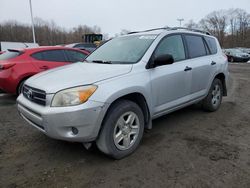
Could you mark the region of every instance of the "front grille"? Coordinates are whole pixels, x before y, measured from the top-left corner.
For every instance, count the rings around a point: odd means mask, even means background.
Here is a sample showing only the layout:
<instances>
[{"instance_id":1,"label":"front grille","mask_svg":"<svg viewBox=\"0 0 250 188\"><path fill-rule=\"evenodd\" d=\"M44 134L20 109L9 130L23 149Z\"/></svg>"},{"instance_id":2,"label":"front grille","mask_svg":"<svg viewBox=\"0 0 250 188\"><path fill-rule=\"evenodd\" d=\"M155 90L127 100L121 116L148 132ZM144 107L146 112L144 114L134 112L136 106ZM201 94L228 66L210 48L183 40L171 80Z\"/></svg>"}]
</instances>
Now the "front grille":
<instances>
[{"instance_id":1,"label":"front grille","mask_svg":"<svg viewBox=\"0 0 250 188\"><path fill-rule=\"evenodd\" d=\"M23 87L23 91L22 91L25 98L27 98L29 100L41 105L45 106L46 104L46 92L42 90L38 89L25 85Z\"/></svg>"}]
</instances>

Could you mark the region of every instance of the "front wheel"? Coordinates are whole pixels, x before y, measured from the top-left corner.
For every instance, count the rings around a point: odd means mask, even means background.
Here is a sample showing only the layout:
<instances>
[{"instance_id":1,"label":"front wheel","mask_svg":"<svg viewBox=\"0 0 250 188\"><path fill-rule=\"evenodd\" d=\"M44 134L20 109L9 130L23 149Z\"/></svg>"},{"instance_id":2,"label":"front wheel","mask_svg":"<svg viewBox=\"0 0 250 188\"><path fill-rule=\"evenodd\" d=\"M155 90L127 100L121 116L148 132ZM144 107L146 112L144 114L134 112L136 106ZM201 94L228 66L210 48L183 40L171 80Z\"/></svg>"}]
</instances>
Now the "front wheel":
<instances>
[{"instance_id":1,"label":"front wheel","mask_svg":"<svg viewBox=\"0 0 250 188\"><path fill-rule=\"evenodd\" d=\"M220 106L222 100L223 90L222 84L220 80L216 78L213 81L208 94L206 98L202 101L203 105L202 103L203 109L204 109L211 112L218 110L218 109Z\"/></svg>"},{"instance_id":2,"label":"front wheel","mask_svg":"<svg viewBox=\"0 0 250 188\"><path fill-rule=\"evenodd\" d=\"M144 117L141 108L135 103L131 101L127 100L120 100L114 104L108 112L108 113L104 120L102 129L99 137L96 142L97 146L101 151L115 159L120 159L133 153L138 147L143 135L144 129Z\"/></svg>"}]
</instances>

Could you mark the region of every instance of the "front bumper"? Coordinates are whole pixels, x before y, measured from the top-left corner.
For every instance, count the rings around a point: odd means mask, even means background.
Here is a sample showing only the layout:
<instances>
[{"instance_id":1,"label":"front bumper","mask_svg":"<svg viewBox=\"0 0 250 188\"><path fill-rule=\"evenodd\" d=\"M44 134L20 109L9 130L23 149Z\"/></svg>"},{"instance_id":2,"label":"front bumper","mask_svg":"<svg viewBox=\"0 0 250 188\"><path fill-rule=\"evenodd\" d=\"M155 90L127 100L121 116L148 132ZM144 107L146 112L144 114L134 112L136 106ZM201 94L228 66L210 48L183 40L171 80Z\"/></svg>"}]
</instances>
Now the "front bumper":
<instances>
[{"instance_id":1,"label":"front bumper","mask_svg":"<svg viewBox=\"0 0 250 188\"><path fill-rule=\"evenodd\" d=\"M17 100L17 104L18 110L20 114L28 123L42 132L48 136L55 139L63 140L75 142L87 142L94 141L98 135L101 125L106 109L105 103L90 101L90 100L85 103L84 104L70 107L58 107L42 106L38 104L32 102L27 99L21 94ZM72 126L78 130L78 132L76 135L72 130Z\"/></svg>"},{"instance_id":2,"label":"front bumper","mask_svg":"<svg viewBox=\"0 0 250 188\"><path fill-rule=\"evenodd\" d=\"M234 61L237 62L248 62L250 58L248 57L234 57Z\"/></svg>"}]
</instances>

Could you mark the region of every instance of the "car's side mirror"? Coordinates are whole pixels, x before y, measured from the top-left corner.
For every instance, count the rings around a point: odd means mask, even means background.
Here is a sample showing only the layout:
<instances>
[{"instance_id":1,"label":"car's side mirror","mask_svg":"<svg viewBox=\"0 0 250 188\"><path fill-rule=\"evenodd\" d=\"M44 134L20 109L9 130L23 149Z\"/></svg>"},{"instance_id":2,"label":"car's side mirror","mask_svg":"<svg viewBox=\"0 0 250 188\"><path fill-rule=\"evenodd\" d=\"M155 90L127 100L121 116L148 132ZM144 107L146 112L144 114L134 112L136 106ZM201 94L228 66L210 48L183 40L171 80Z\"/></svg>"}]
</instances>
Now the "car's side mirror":
<instances>
[{"instance_id":1,"label":"car's side mirror","mask_svg":"<svg viewBox=\"0 0 250 188\"><path fill-rule=\"evenodd\" d=\"M161 55L155 58L154 61L154 67L166 65L171 64L175 63L174 62L173 56L169 54L164 54L166 55Z\"/></svg>"}]
</instances>

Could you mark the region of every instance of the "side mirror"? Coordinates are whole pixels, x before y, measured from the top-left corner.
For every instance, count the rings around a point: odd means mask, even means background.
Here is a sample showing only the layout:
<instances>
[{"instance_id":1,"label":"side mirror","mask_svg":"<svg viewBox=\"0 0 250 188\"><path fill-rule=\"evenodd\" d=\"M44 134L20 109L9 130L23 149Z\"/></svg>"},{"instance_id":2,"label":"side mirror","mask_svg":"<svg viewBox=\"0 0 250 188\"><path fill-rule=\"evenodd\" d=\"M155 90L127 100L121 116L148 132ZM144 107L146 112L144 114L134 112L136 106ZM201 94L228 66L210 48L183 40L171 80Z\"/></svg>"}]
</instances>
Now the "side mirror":
<instances>
[{"instance_id":1,"label":"side mirror","mask_svg":"<svg viewBox=\"0 0 250 188\"><path fill-rule=\"evenodd\" d=\"M173 64L174 62L173 56L169 54L165 54L167 55L161 55L155 58L154 61L154 67L160 66L164 65Z\"/></svg>"}]
</instances>

